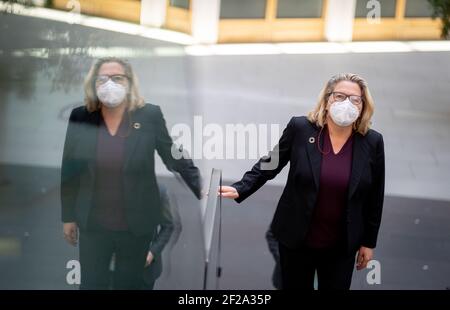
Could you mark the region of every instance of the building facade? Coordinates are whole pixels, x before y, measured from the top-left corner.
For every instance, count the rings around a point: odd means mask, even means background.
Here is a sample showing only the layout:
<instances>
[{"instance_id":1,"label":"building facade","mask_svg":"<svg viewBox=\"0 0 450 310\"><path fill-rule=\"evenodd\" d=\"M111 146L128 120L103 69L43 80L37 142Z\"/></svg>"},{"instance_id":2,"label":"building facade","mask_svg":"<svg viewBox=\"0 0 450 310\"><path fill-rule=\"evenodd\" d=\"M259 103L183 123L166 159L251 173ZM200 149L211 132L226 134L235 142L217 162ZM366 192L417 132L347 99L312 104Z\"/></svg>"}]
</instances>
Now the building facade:
<instances>
[{"instance_id":1,"label":"building facade","mask_svg":"<svg viewBox=\"0 0 450 310\"><path fill-rule=\"evenodd\" d=\"M403 40L431 40L440 38L441 20L431 18L431 7L427 0L88 0L79 0L81 13L132 22L149 26L174 30L190 34L200 43L274 42L329 41ZM68 0L53 0L54 8L68 10Z\"/></svg>"}]
</instances>

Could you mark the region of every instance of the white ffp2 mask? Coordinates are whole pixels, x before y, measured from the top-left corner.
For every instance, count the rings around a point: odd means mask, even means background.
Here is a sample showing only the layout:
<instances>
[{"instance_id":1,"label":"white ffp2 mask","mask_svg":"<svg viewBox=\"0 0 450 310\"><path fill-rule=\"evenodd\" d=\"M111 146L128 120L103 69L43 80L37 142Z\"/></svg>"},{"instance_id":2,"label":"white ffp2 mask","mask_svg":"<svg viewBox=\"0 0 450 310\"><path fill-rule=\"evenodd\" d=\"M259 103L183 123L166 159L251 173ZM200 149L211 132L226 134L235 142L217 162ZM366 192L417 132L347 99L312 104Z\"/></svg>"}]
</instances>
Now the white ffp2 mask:
<instances>
[{"instance_id":1,"label":"white ffp2 mask","mask_svg":"<svg viewBox=\"0 0 450 310\"><path fill-rule=\"evenodd\" d=\"M111 108L119 106L124 100L126 96L127 92L126 87L120 84L114 82L109 79L107 82L101 85L97 89L97 96L100 101L106 106Z\"/></svg>"},{"instance_id":2,"label":"white ffp2 mask","mask_svg":"<svg viewBox=\"0 0 450 310\"><path fill-rule=\"evenodd\" d=\"M359 110L348 98L341 102L336 101L331 104L329 109L330 115L332 119L338 126L345 127L350 125L358 119L359 114Z\"/></svg>"}]
</instances>

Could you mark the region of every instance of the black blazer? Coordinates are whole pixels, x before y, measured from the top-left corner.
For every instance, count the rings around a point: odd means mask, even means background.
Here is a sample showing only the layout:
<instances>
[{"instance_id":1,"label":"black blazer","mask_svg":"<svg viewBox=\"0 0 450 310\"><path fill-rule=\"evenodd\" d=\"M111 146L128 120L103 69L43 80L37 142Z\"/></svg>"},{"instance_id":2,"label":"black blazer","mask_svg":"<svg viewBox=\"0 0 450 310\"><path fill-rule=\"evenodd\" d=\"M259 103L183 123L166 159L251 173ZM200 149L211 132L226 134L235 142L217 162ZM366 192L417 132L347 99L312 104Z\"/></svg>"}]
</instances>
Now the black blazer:
<instances>
[{"instance_id":1,"label":"black blazer","mask_svg":"<svg viewBox=\"0 0 450 310\"><path fill-rule=\"evenodd\" d=\"M201 193L201 178L198 168L194 166L190 159L175 159L172 155L171 151L173 144L172 140L168 133L161 109L157 105L147 104L145 106L130 113L130 132L126 139L123 169L123 179L125 206L125 213L130 230L137 235L151 234L159 223L163 220L160 194L156 180L155 171L154 154L156 150L169 170L179 172L190 188L200 200ZM101 111L90 112L83 106L74 109L71 113L64 147L61 172L61 194L62 222L76 222L81 229L86 229L91 208L95 182L96 146Z\"/></svg>"},{"instance_id":2,"label":"black blazer","mask_svg":"<svg viewBox=\"0 0 450 310\"><path fill-rule=\"evenodd\" d=\"M240 203L252 194L268 181L276 176L289 161L290 168L286 185L279 201L271 226L272 232L278 241L291 248L295 248L303 243L310 225L318 194L321 163L322 156L317 147L317 137L321 129L303 116L292 118L285 129L276 147L267 156L260 159L251 170L245 173L242 180L231 185L238 191L239 197L235 200ZM372 248L376 246L378 231L380 226L384 196L385 167L383 135L371 129L364 136L358 133L354 135L353 147L352 168L348 192L346 215L348 251L355 251L361 246ZM278 158L278 165L272 170L261 170L261 164L272 160ZM323 138L319 141L323 147ZM312 144L311 137L315 140Z\"/></svg>"}]
</instances>

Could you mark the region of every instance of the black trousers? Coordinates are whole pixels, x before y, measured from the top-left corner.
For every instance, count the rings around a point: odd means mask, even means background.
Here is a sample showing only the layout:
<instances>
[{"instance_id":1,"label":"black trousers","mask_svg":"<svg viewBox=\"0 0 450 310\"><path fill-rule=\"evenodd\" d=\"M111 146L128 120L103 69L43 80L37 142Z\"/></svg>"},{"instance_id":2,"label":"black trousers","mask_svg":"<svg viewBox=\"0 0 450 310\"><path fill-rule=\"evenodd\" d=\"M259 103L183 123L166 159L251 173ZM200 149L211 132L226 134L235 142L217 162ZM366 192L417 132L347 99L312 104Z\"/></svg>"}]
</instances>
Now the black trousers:
<instances>
[{"instance_id":1,"label":"black trousers","mask_svg":"<svg viewBox=\"0 0 450 310\"><path fill-rule=\"evenodd\" d=\"M292 249L285 246L279 242L280 261L282 278L282 289L292 289L313 290L315 274L317 270L318 290L349 290L350 288L353 271L355 267L355 259L356 253L349 254L344 246L339 246L332 248L322 249L318 249L302 246L296 249Z\"/></svg>"},{"instance_id":2,"label":"black trousers","mask_svg":"<svg viewBox=\"0 0 450 310\"><path fill-rule=\"evenodd\" d=\"M80 289L92 290L101 289L141 289L143 282L143 274L145 262L152 236L136 236L128 231L88 230L80 231L79 243L81 274L81 282ZM110 268L111 258L113 253L115 253L115 266L111 282L111 275Z\"/></svg>"}]
</instances>

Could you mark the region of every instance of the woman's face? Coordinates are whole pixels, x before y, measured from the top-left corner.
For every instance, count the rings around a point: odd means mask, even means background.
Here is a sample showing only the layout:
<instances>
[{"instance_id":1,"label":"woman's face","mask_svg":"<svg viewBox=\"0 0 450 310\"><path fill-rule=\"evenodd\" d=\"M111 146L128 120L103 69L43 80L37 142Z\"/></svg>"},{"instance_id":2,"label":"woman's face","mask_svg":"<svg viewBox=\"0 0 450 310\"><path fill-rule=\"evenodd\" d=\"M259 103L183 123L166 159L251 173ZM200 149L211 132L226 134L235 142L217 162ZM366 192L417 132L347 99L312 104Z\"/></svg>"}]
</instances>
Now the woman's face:
<instances>
[{"instance_id":1,"label":"woman's face","mask_svg":"<svg viewBox=\"0 0 450 310\"><path fill-rule=\"evenodd\" d=\"M327 104L327 112L329 109L331 104L338 100L337 99L342 97L342 94L348 96L357 96L355 97L349 97L350 101L357 107L360 113L361 113L363 106L362 97L361 99L362 94L360 86L357 83L349 81L341 81L336 84L333 93L329 96ZM359 103L358 101L358 97L360 98Z\"/></svg>"},{"instance_id":2,"label":"woman's face","mask_svg":"<svg viewBox=\"0 0 450 310\"><path fill-rule=\"evenodd\" d=\"M108 62L110 63L105 63L100 66L96 79L95 83L96 89L102 84L108 82L107 77L111 78L113 82L120 84L124 86L128 89L129 83L128 79L126 76L125 71L122 65L118 63L114 62Z\"/></svg>"}]
</instances>

